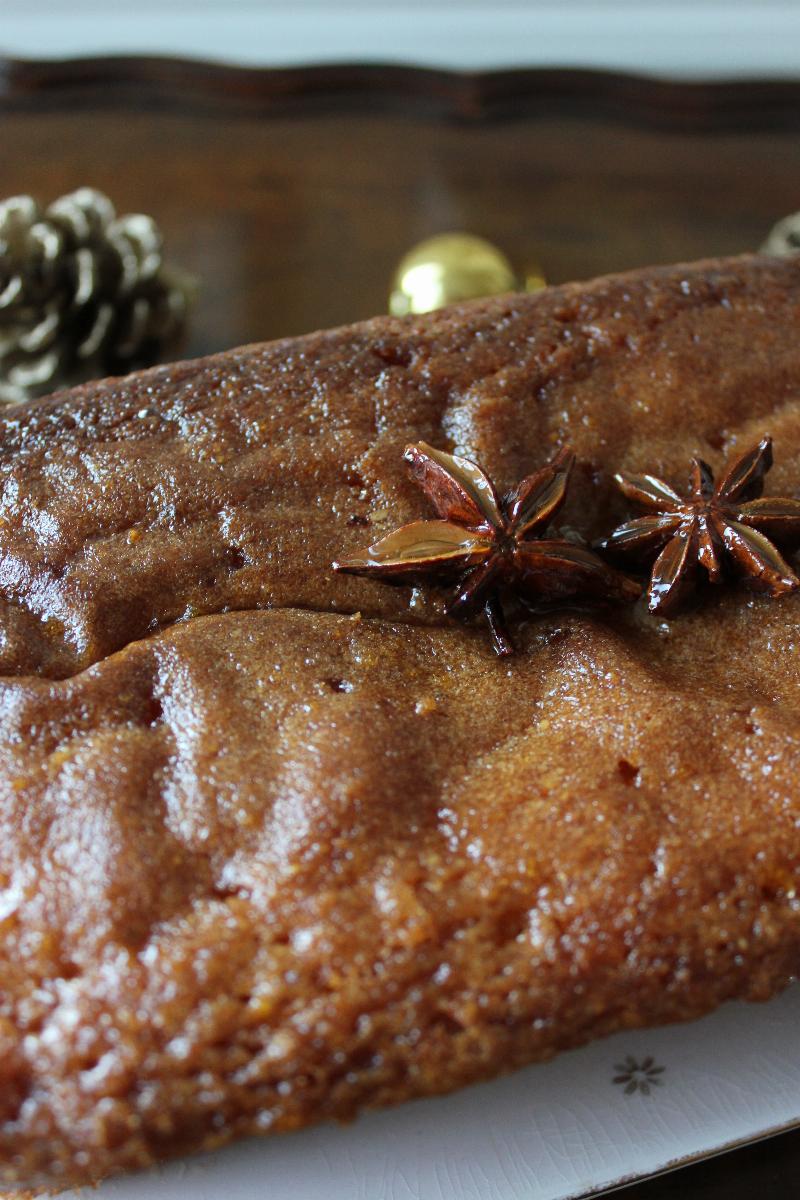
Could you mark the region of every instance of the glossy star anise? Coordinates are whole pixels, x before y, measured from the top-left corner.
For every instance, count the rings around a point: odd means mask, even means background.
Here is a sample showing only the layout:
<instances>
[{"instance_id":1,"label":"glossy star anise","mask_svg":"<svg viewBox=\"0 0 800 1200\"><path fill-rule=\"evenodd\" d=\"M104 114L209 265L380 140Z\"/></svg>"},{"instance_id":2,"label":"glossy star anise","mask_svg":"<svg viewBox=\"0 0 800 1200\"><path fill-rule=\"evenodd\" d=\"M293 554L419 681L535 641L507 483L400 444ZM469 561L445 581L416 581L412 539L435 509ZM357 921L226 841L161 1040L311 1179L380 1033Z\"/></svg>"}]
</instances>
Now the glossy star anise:
<instances>
[{"instance_id":1,"label":"glossy star anise","mask_svg":"<svg viewBox=\"0 0 800 1200\"><path fill-rule=\"evenodd\" d=\"M651 510L651 514L631 520L618 528L598 547L609 552L647 557L656 552L648 592L649 609L667 617L677 610L695 583L698 565L702 566L713 584L721 581L725 564L745 577L750 584L777 597L795 590L800 582L769 538L800 538L800 498L762 498L765 474L772 465L772 442L765 436L760 443L737 458L716 486L711 469L702 459L691 460L688 497L682 498L666 482L649 475L615 475L616 481L627 498Z\"/></svg>"},{"instance_id":2,"label":"glossy star anise","mask_svg":"<svg viewBox=\"0 0 800 1200\"><path fill-rule=\"evenodd\" d=\"M439 519L417 521L397 529L364 551L332 564L336 570L376 577L389 583L458 582L458 590L447 613L466 618L483 610L490 628L495 651L500 655L513 654L513 645L506 630L502 596L508 590L528 601L556 601L580 596L611 600L634 599L640 594L639 586L608 566L590 550L569 540L543 538L544 531L563 504L575 455L565 449L539 471L527 477L502 500L488 477L475 462L420 444L407 446L403 454L410 473L432 503Z\"/></svg>"}]
</instances>

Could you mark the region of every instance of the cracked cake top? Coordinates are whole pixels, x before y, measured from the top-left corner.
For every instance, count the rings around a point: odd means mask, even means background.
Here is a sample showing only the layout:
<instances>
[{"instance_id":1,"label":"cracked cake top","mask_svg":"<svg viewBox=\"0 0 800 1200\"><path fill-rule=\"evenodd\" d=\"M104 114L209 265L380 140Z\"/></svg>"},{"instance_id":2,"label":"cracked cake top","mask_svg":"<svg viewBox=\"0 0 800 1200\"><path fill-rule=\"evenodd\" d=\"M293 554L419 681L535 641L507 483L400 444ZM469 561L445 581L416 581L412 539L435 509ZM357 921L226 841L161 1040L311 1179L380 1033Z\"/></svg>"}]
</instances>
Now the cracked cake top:
<instances>
[{"instance_id":1,"label":"cracked cake top","mask_svg":"<svg viewBox=\"0 0 800 1200\"><path fill-rule=\"evenodd\" d=\"M560 537L599 538L627 515L612 476L650 471L675 486L695 455L715 469L769 433L777 447L770 482L780 496L800 489L800 260L739 259L649 270L529 296L491 299L415 320L388 319L94 384L0 415L0 1181L64 1187L255 1132L282 1130L482 1079L618 1029L696 1017L732 997L765 999L785 985L800 966L800 657L800 600L720 590L667 625L641 603L599 615L579 608L529 615L515 628L516 657L497 659L483 631L447 618L438 595L333 573L329 564L419 516L419 493L402 468L402 447L420 441L476 458L505 491L570 443L577 457L570 492L555 522Z\"/></svg>"}]
</instances>

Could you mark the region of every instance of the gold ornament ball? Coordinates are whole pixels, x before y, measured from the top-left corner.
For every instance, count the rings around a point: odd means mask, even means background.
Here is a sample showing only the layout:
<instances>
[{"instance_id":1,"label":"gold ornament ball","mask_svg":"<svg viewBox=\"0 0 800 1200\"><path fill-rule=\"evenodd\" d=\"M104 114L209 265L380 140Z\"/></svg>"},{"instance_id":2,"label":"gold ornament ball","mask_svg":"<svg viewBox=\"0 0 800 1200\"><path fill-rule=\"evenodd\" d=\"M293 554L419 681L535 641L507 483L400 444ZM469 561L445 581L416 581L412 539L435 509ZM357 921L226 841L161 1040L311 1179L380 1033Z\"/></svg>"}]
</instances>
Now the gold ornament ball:
<instances>
[{"instance_id":1,"label":"gold ornament ball","mask_svg":"<svg viewBox=\"0 0 800 1200\"><path fill-rule=\"evenodd\" d=\"M468 233L452 232L431 237L420 243L405 254L395 271L389 301L389 312L395 316L425 313L453 303L516 290L535 281L535 286L542 286L541 272L530 271L523 286L506 255L486 240Z\"/></svg>"}]
</instances>

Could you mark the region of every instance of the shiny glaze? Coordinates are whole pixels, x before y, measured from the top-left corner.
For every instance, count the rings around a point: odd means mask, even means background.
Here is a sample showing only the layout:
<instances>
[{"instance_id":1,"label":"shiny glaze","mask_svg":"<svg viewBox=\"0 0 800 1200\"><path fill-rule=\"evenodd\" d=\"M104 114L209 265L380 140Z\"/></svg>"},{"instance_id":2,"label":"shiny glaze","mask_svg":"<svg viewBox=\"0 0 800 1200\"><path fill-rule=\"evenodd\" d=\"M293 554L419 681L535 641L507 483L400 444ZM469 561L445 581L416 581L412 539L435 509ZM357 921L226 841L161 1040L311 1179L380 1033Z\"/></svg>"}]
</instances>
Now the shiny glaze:
<instances>
[{"instance_id":1,"label":"shiny glaze","mask_svg":"<svg viewBox=\"0 0 800 1200\"><path fill-rule=\"evenodd\" d=\"M800 969L800 655L800 602L727 590L666 626L638 605L611 618L573 611L528 618L513 662L496 659L480 631L449 624L432 601L328 570L332 553L365 544L364 516L377 534L417 511L418 493L402 471L401 449L413 434L477 457L505 489L568 439L579 463L560 522L591 539L624 515L611 474L651 470L672 481L692 454L720 463L767 428L782 449L770 480L789 495L800 478L800 265L759 260L660 270L527 297L487 301L420 321L383 321L90 387L2 416L0 560L5 663L0 705L0 1177L9 1182L75 1182L251 1132L284 1129L466 1084L620 1028L695 1017L731 997L767 998Z\"/></svg>"}]
</instances>

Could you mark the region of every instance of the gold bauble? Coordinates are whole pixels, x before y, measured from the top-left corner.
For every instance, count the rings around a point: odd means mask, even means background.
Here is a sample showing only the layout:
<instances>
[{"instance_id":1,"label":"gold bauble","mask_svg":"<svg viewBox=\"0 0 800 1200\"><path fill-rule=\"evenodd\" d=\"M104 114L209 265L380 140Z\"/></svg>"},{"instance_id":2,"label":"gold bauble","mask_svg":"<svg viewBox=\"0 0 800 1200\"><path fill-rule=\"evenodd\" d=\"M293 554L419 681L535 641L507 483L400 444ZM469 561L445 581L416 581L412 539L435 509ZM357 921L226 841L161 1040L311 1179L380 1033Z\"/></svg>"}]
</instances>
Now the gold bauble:
<instances>
[{"instance_id":1,"label":"gold bauble","mask_svg":"<svg viewBox=\"0 0 800 1200\"><path fill-rule=\"evenodd\" d=\"M505 254L483 238L462 231L437 235L421 242L405 254L395 271L389 301L389 311L394 315L426 313L453 303L522 289L531 290L544 286L543 276L539 268L530 268L522 282Z\"/></svg>"}]
</instances>

